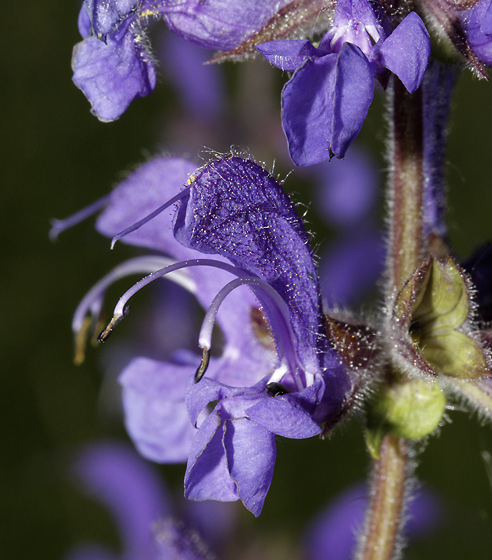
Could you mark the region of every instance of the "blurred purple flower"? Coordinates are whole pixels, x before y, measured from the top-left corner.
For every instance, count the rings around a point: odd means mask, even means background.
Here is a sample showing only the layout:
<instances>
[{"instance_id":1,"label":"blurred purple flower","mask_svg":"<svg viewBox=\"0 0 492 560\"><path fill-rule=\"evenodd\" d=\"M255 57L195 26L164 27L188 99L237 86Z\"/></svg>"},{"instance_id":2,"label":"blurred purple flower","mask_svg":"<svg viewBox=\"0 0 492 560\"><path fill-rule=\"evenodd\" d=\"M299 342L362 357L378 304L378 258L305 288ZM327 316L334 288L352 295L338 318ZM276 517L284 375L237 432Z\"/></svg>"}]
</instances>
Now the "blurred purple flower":
<instances>
[{"instance_id":1,"label":"blurred purple flower","mask_svg":"<svg viewBox=\"0 0 492 560\"><path fill-rule=\"evenodd\" d=\"M320 274L323 297L329 308L343 307L354 304L380 277L383 271L385 259L385 244L381 233L375 223L375 208L379 191L380 182L374 160L366 153L356 146L341 160L326 161L305 169L303 173L308 173L316 180L316 189L313 194L316 202L315 208L320 216L324 218L337 229L336 239L323 249L320 262Z\"/></svg>"},{"instance_id":2,"label":"blurred purple flower","mask_svg":"<svg viewBox=\"0 0 492 560\"><path fill-rule=\"evenodd\" d=\"M315 208L320 216L341 231L349 231L363 222L365 225L372 220L375 206L379 195L381 182L373 157L355 145L346 155L343 160L335 159L330 162L326 161L307 169L316 181L316 187L312 195L316 202Z\"/></svg>"},{"instance_id":3,"label":"blurred purple flower","mask_svg":"<svg viewBox=\"0 0 492 560\"><path fill-rule=\"evenodd\" d=\"M467 42L473 52L481 62L487 65L492 65L492 4L491 0L479 0L470 8L461 12L459 15L465 34Z\"/></svg>"},{"instance_id":4,"label":"blurred purple flower","mask_svg":"<svg viewBox=\"0 0 492 560\"><path fill-rule=\"evenodd\" d=\"M492 0L477 0L469 2L459 2L447 0L424 0L420 6L426 15L438 25L434 26L447 36L456 49L463 55L468 63L483 77L488 78L483 65L492 65Z\"/></svg>"},{"instance_id":5,"label":"blurred purple flower","mask_svg":"<svg viewBox=\"0 0 492 560\"><path fill-rule=\"evenodd\" d=\"M364 514L369 502L366 487L361 484L350 488L341 494L319 515L310 528L305 540L308 560L349 560L352 556L356 541L356 531L361 529L364 521ZM444 513L440 501L429 491L420 490L409 504L409 509L404 533L407 538L412 539L422 538L436 530L442 521Z\"/></svg>"},{"instance_id":6,"label":"blurred purple flower","mask_svg":"<svg viewBox=\"0 0 492 560\"><path fill-rule=\"evenodd\" d=\"M112 554L98 544L79 545L66 556L66 560L142 560L205 560L210 557L209 547L201 537L206 535L207 543L213 542L218 548L232 528L235 517L230 507L220 503L207 504L205 511L203 505L185 501L180 517L185 521L179 521L174 515L167 490L155 470L126 445L114 442L106 442L89 445L80 452L73 466L73 472L86 490L107 507L115 520L119 530L123 551L120 556ZM214 524L208 522L212 514ZM224 521L219 526L217 519Z\"/></svg>"},{"instance_id":7,"label":"blurred purple flower","mask_svg":"<svg viewBox=\"0 0 492 560\"><path fill-rule=\"evenodd\" d=\"M242 0L238 2L234 0L209 0L205 2L201 0L161 0L162 6L158 7L170 29L186 39L206 49L226 51L234 48L259 31L277 12L290 3L291 0Z\"/></svg>"},{"instance_id":8,"label":"blurred purple flower","mask_svg":"<svg viewBox=\"0 0 492 560\"><path fill-rule=\"evenodd\" d=\"M257 50L277 67L294 73L282 90L282 125L287 138L291 157L296 165L310 165L335 156L343 158L348 147L359 133L373 98L375 78L381 78L384 85L388 70L396 74L411 94L419 87L427 64L430 52L430 39L422 20L412 11L389 35L376 15L369 0L338 0L333 26L324 36L316 49L308 40L274 41L258 45Z\"/></svg>"},{"instance_id":9,"label":"blurred purple flower","mask_svg":"<svg viewBox=\"0 0 492 560\"><path fill-rule=\"evenodd\" d=\"M172 33L165 33L159 51L165 61L166 76L174 85L179 95L179 100L183 107L193 120L204 121L209 124L213 122L215 127L227 102L225 95L225 88L219 66L210 64L205 64L210 57L209 53Z\"/></svg>"},{"instance_id":10,"label":"blurred purple flower","mask_svg":"<svg viewBox=\"0 0 492 560\"><path fill-rule=\"evenodd\" d=\"M347 236L333 243L322 256L320 267L320 276L322 280L323 294L329 307L335 307L351 305L368 289L379 279L384 268L386 249L381 233L374 229L358 228L354 235Z\"/></svg>"},{"instance_id":11,"label":"blurred purple flower","mask_svg":"<svg viewBox=\"0 0 492 560\"><path fill-rule=\"evenodd\" d=\"M156 520L170 513L170 505L166 490L154 470L143 460L125 445L113 442L89 445L80 452L73 466L73 472L86 490L109 509L118 527L123 549L121 560L135 560L143 558L154 558L154 549L151 526ZM66 560L92 560L117 557L108 553L98 545L81 545L67 555Z\"/></svg>"}]
</instances>

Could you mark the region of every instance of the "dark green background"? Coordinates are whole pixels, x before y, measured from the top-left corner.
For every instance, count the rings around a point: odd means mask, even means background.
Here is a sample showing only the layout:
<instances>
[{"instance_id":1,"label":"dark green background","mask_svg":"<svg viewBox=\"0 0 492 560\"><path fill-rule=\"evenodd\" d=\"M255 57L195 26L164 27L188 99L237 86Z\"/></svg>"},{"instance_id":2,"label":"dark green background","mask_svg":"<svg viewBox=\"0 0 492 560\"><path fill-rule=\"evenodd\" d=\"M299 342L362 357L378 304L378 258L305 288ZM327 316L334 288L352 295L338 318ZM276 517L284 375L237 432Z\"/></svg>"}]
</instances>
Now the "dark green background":
<instances>
[{"instance_id":1,"label":"dark green background","mask_svg":"<svg viewBox=\"0 0 492 560\"><path fill-rule=\"evenodd\" d=\"M0 557L8 559L61 559L71 546L85 538L119 545L109 515L79 492L67 475L68 460L77 447L89 441L109 437L126 438L120 422L100 412L97 401L102 379L98 350L90 351L86 363L77 369L72 363L71 315L80 298L94 281L131 252L123 246L110 254L107 241L96 234L90 221L66 233L53 245L47 238L50 218L64 217L108 192L122 170L142 160L145 153L168 147L179 105L162 78L153 96L135 103L119 122L103 125L90 115L87 101L71 82L70 60L72 45L79 40L76 24L78 2L74 0L10 2L2 16L1 158L2 190L0 307L2 340L0 517ZM441 495L448 512L447 521L435 537L408 549L408 559L464 558L489 560L492 553L492 478L492 464L482 457L492 450L491 427L480 427L477 419L459 410L449 413L450 422L431 441L419 460L418 478ZM280 441L276 475L260 520L244 513L246 542L262 537L259 547L273 558L288 558L296 539L316 511L347 485L365 476L369 466L358 422L352 420L329 441ZM474 80L468 72L459 83L453 115L449 163L451 235L459 256L464 256L476 245L492 237L492 85ZM278 126L279 108L277 100L281 79L279 73L275 97L265 98L260 84L258 98L245 96L241 84L275 75L264 63L261 71L230 66L228 82L233 100L228 111L238 108L243 115L227 126L221 145L211 145L191 129L182 133L181 144L188 140L192 155L201 144L225 151L231 143L252 146L255 129L262 139L257 155L270 163L277 154L266 147L268 139L261 127L264 113ZM371 111L362 135L372 151L382 150L384 134L380 100ZM164 477L179 486L184 467L161 468ZM309 189L293 179L299 200L309 202Z\"/></svg>"}]
</instances>

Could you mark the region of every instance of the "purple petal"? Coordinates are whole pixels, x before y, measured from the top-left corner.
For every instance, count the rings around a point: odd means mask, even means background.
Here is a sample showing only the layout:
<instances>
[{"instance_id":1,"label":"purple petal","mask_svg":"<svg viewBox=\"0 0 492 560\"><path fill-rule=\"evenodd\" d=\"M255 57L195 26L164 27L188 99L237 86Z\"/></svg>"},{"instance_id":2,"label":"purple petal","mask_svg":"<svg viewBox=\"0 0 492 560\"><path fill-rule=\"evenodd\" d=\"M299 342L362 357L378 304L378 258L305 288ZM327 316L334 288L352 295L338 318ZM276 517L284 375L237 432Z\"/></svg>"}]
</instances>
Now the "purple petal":
<instances>
[{"instance_id":1,"label":"purple petal","mask_svg":"<svg viewBox=\"0 0 492 560\"><path fill-rule=\"evenodd\" d=\"M480 10L480 12L485 9L484 13L483 18L480 25L480 30L483 34L488 36L492 35L492 0L480 0L476 5L475 10Z\"/></svg>"},{"instance_id":2,"label":"purple petal","mask_svg":"<svg viewBox=\"0 0 492 560\"><path fill-rule=\"evenodd\" d=\"M430 52L430 38L424 24L420 18L415 12L411 12L397 27L393 32L383 43L380 50L383 65L399 77L401 81L408 91L412 93L418 88L421 82L429 60Z\"/></svg>"},{"instance_id":3,"label":"purple petal","mask_svg":"<svg viewBox=\"0 0 492 560\"><path fill-rule=\"evenodd\" d=\"M141 165L117 186L112 192L110 202L105 210L99 217L96 224L96 229L105 236L111 237L148 215L174 196L181 190L191 174L196 170L196 164L188 160L177 158L158 157ZM171 227L171 216L174 210L170 209L163 212L137 230L124 237L123 242L152 249L183 259L196 257L196 252L191 252L183 248L182 256L175 253L179 249L179 245L175 242Z\"/></svg>"},{"instance_id":4,"label":"purple petal","mask_svg":"<svg viewBox=\"0 0 492 560\"><path fill-rule=\"evenodd\" d=\"M293 327L302 346L299 350L301 357L304 352L312 353L316 346L320 308L316 269L305 229L292 204L276 179L255 162L234 156L212 161L197 174L187 197L181 203L175 219L175 237L184 245L205 253L217 254L226 257L241 269L266 281L283 297L290 309Z\"/></svg>"},{"instance_id":5,"label":"purple petal","mask_svg":"<svg viewBox=\"0 0 492 560\"><path fill-rule=\"evenodd\" d=\"M289 3L292 0L264 0L260 2L256 0L244 0L237 2L230 0L212 0L205 2L201 0L170 0L162 10L166 23L175 33L204 48L215 50L230 50L237 46L262 28L276 12Z\"/></svg>"},{"instance_id":6,"label":"purple petal","mask_svg":"<svg viewBox=\"0 0 492 560\"><path fill-rule=\"evenodd\" d=\"M245 418L226 421L224 428L224 443L230 475L236 484L238 494L246 508L256 516L260 515L273 476L274 466L276 457L275 440L274 434Z\"/></svg>"},{"instance_id":7,"label":"purple petal","mask_svg":"<svg viewBox=\"0 0 492 560\"><path fill-rule=\"evenodd\" d=\"M338 0L336 4L335 14L332 28L325 34L320 43L320 49L328 50L331 52L339 52L345 42L357 45L368 57L373 47L373 42L377 42L380 38L385 36L383 28L377 18L372 5L368 0Z\"/></svg>"},{"instance_id":8,"label":"purple petal","mask_svg":"<svg viewBox=\"0 0 492 560\"><path fill-rule=\"evenodd\" d=\"M192 172L196 170L196 165L186 159L160 157L145 163L133 172L112 191L109 204L99 217L96 224L97 230L104 235L111 237L148 215L174 196L181 190ZM240 368L229 369L231 375L224 379L227 383L233 383L233 376L241 380L241 384L246 384L245 373L250 372L249 380L253 383L259 380L264 374L264 368L270 366L271 362L265 348L261 346L253 332L251 316L253 306L259 306L249 289L244 287L231 294L224 303L217 317L230 350L229 355L241 356ZM122 242L144 247L165 253L178 260L192 259L201 257L202 253L184 246L174 238L171 225L171 216L174 210L170 209L163 212L141 227L123 238ZM232 279L229 273L207 267L189 268L189 274L199 287L196 296L204 308L208 307L221 287ZM261 363L265 367L257 369ZM225 260L220 256L216 260Z\"/></svg>"},{"instance_id":9,"label":"purple petal","mask_svg":"<svg viewBox=\"0 0 492 560\"><path fill-rule=\"evenodd\" d=\"M191 448L184 481L185 487L185 496L190 499L199 500L213 499L223 501L236 501L238 498L236 486L230 477L223 445L223 427L220 417L215 413L211 413L204 421L200 427Z\"/></svg>"},{"instance_id":10,"label":"purple petal","mask_svg":"<svg viewBox=\"0 0 492 560\"><path fill-rule=\"evenodd\" d=\"M106 43L93 36L87 38L75 46L72 59L73 81L84 93L92 105L92 112L102 121L110 121L118 119L133 100L147 95L152 92L156 84L156 75L154 67L149 55L141 43L135 38L130 19L118 28L116 32L108 36Z\"/></svg>"},{"instance_id":11,"label":"purple petal","mask_svg":"<svg viewBox=\"0 0 492 560\"><path fill-rule=\"evenodd\" d=\"M193 380L188 382L188 385L186 391L186 402L189 416L192 422L196 425L199 415L208 404L214 401L220 400L234 393L234 390L223 384L206 377L196 384Z\"/></svg>"},{"instance_id":12,"label":"purple petal","mask_svg":"<svg viewBox=\"0 0 492 560\"><path fill-rule=\"evenodd\" d=\"M91 29L92 25L91 20L87 11L85 4L82 4L78 17L78 28L80 35L84 38L91 36Z\"/></svg>"},{"instance_id":13,"label":"purple petal","mask_svg":"<svg viewBox=\"0 0 492 560\"><path fill-rule=\"evenodd\" d=\"M338 0L336 7L333 25L333 27L340 27L349 26L354 23L361 23L365 26L372 26L380 29L381 27L379 22L374 12L374 9L368 0Z\"/></svg>"},{"instance_id":14,"label":"purple petal","mask_svg":"<svg viewBox=\"0 0 492 560\"><path fill-rule=\"evenodd\" d=\"M296 439L300 439L312 437L320 433L321 429L308 412L293 398L288 395L283 396L269 397L259 400L251 407L245 410L251 420L272 432L283 437Z\"/></svg>"},{"instance_id":15,"label":"purple petal","mask_svg":"<svg viewBox=\"0 0 492 560\"><path fill-rule=\"evenodd\" d=\"M333 104L333 116L332 135L330 149L338 158L343 158L348 147L358 135L365 119L373 97L374 83L374 74L373 69L366 57L358 47L349 43L345 43L338 56L336 70L335 90Z\"/></svg>"},{"instance_id":16,"label":"purple petal","mask_svg":"<svg viewBox=\"0 0 492 560\"><path fill-rule=\"evenodd\" d=\"M314 412L313 416L318 423L324 425L324 432L327 432L341 421L352 405L353 393L358 384L357 376L348 370L343 362L332 352L327 351L323 353L321 363L325 388L321 399Z\"/></svg>"},{"instance_id":17,"label":"purple petal","mask_svg":"<svg viewBox=\"0 0 492 560\"><path fill-rule=\"evenodd\" d=\"M245 415L245 402L249 407L249 401L265 395L265 390L267 379L264 379L252 387L231 387L207 377L195 384L193 380L189 380L186 392L186 401L190 417L195 424L199 415L206 405L214 401L230 398L228 412L241 416Z\"/></svg>"},{"instance_id":18,"label":"purple petal","mask_svg":"<svg viewBox=\"0 0 492 560\"><path fill-rule=\"evenodd\" d=\"M285 85L282 92L282 126L288 142L291 158L296 165L302 166L314 164L329 158L329 150L332 131L333 101L335 82L335 74L337 55L333 54L307 62L302 66L298 68L292 77Z\"/></svg>"},{"instance_id":19,"label":"purple petal","mask_svg":"<svg viewBox=\"0 0 492 560\"><path fill-rule=\"evenodd\" d=\"M188 378L194 374L196 367L185 366L163 363L145 358L136 358L124 369L119 379L123 387L123 405L125 412L125 425L140 453L153 461L171 463L186 461L196 430L190 420L185 406L184 395Z\"/></svg>"},{"instance_id":20,"label":"purple petal","mask_svg":"<svg viewBox=\"0 0 492 560\"><path fill-rule=\"evenodd\" d=\"M281 41L273 41L260 44L255 47L272 65L282 70L293 72L306 61L312 58L320 56L320 52L307 40L285 40Z\"/></svg>"},{"instance_id":21,"label":"purple petal","mask_svg":"<svg viewBox=\"0 0 492 560\"><path fill-rule=\"evenodd\" d=\"M84 449L73 466L78 477L94 496L108 506L117 522L125 550L136 557L150 557L151 549L151 524L169 512L168 500L161 482L154 470L135 453L125 446L117 443L104 443L90 446Z\"/></svg>"}]
</instances>

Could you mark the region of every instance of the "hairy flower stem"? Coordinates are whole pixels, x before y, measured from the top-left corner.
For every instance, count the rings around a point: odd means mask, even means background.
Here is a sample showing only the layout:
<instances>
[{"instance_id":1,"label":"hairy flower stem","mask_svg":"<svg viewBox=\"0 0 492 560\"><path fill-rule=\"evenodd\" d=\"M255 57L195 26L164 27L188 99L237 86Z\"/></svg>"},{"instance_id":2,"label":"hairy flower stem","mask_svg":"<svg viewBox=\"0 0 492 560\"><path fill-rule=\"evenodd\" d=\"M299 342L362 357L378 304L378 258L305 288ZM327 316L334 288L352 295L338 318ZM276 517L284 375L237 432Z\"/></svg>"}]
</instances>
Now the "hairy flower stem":
<instances>
[{"instance_id":1,"label":"hairy flower stem","mask_svg":"<svg viewBox=\"0 0 492 560\"><path fill-rule=\"evenodd\" d=\"M392 135L390 161L392 172L390 183L392 217L391 215L390 279L393 290L398 290L420 264L422 257L422 211L423 189L423 143L422 98L421 87L412 95L408 93L400 81L395 79L391 101L392 125Z\"/></svg>"},{"instance_id":2,"label":"hairy flower stem","mask_svg":"<svg viewBox=\"0 0 492 560\"><path fill-rule=\"evenodd\" d=\"M393 298L423 259L425 248L423 226L424 173L423 166L423 98L421 88L411 96L399 80L395 79L389 97L391 121L389 162L391 170L389 193L391 203L390 230L390 245L388 253L388 280L387 303L390 308ZM357 560L390 560L396 558L401 550L400 532L403 522L407 476L411 475L408 460L409 441L388 432L382 440L374 470L371 504L366 515L365 530L359 545ZM398 368L389 365L390 376L399 376Z\"/></svg>"},{"instance_id":3,"label":"hairy flower stem","mask_svg":"<svg viewBox=\"0 0 492 560\"><path fill-rule=\"evenodd\" d=\"M375 466L375 471L373 475L373 492L369 511L370 515L366 518L365 537L360 544L358 560L390 560L395 557L395 553L400 549L399 536L402 520L401 514L405 499L406 481L408 476L409 464L408 460L409 446L407 441L388 433L382 441L380 449L380 457Z\"/></svg>"}]
</instances>

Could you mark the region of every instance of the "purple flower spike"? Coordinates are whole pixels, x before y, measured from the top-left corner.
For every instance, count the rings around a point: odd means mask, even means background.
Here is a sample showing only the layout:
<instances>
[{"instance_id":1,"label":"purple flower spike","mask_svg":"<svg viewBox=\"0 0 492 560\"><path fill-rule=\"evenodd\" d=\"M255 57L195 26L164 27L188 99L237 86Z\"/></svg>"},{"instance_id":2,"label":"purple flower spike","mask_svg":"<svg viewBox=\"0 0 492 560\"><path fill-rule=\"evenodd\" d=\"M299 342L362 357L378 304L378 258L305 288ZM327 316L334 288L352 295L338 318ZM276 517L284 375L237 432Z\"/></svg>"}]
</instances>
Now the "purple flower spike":
<instances>
[{"instance_id":1,"label":"purple flower spike","mask_svg":"<svg viewBox=\"0 0 492 560\"><path fill-rule=\"evenodd\" d=\"M335 156L343 158L348 147L359 133L373 98L375 76L379 78L385 86L388 70L396 74L411 93L420 85L430 54L430 43L429 36L421 19L413 12L406 17L388 37L383 26L377 19L369 0L340 0L337 4L333 26L322 39L317 49L303 41L275 41L259 45L256 49L274 65L284 70L295 71L282 91L282 125L287 138L291 157L296 165L310 165Z\"/></svg>"},{"instance_id":2,"label":"purple flower spike","mask_svg":"<svg viewBox=\"0 0 492 560\"><path fill-rule=\"evenodd\" d=\"M164 463L179 463L187 460L190 449L196 430L190 422L184 403L184 394L188 379L196 370L201 360L197 355L186 364L165 363L141 357L135 359L124 369L118 381L123 385L123 404L125 412L125 425L140 453L145 457L151 460Z\"/></svg>"}]
</instances>

